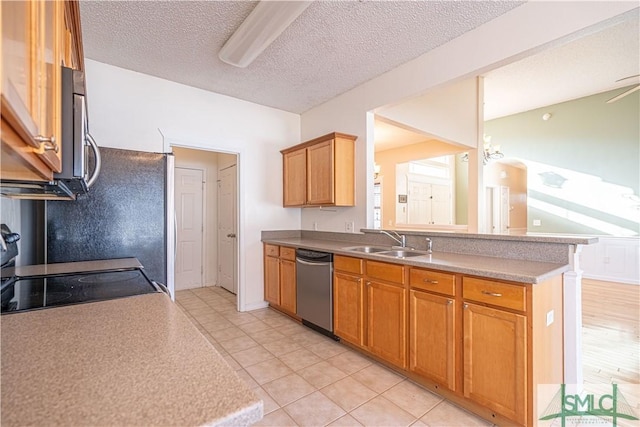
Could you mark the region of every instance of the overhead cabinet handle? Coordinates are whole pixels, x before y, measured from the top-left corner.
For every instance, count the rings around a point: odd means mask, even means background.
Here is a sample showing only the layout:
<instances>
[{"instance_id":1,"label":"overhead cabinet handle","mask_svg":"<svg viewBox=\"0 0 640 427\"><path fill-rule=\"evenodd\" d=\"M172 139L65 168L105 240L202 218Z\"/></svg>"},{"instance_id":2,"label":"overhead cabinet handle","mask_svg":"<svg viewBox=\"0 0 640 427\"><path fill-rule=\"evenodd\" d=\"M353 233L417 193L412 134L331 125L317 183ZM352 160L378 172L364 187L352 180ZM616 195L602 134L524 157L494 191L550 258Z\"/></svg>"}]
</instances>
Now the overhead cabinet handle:
<instances>
[{"instance_id":1,"label":"overhead cabinet handle","mask_svg":"<svg viewBox=\"0 0 640 427\"><path fill-rule=\"evenodd\" d=\"M53 151L58 154L60 148L56 140L55 136L47 137L40 135L33 137L37 142L41 144L40 148L41 152L48 151Z\"/></svg>"}]
</instances>

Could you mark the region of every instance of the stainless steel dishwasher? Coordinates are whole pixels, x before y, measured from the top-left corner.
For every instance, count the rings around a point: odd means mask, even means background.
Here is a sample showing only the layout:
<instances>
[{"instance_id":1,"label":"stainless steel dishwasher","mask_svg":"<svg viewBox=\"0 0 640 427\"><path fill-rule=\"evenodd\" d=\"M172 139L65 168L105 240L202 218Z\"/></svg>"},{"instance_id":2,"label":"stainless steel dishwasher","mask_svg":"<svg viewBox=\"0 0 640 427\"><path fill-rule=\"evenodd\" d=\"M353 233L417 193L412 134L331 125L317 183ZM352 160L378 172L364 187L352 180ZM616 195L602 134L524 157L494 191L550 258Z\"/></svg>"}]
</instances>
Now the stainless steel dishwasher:
<instances>
[{"instance_id":1,"label":"stainless steel dishwasher","mask_svg":"<svg viewBox=\"0 0 640 427\"><path fill-rule=\"evenodd\" d=\"M333 254L302 249L296 249L297 307L297 315L303 319L303 324L335 339L333 332L333 301L332 288Z\"/></svg>"}]
</instances>

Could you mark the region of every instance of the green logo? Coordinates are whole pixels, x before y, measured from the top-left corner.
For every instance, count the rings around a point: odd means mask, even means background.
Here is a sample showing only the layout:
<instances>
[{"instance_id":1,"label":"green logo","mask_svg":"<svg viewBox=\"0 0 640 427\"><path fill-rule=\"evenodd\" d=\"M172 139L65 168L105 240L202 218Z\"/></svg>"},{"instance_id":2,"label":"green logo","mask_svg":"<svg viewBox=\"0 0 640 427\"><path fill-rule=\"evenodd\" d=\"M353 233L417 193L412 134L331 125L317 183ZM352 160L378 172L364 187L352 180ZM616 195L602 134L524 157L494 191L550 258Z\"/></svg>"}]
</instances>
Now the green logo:
<instances>
[{"instance_id":1,"label":"green logo","mask_svg":"<svg viewBox=\"0 0 640 427\"><path fill-rule=\"evenodd\" d=\"M587 416L596 417L606 420L610 420L612 426L616 427L619 419L634 420L638 420L633 410L620 391L617 384L612 384L612 390L611 394L607 394L597 395L593 393L589 394L566 394L566 384L561 384L560 389L555 395L548 406L545 411L539 419L545 421L560 418L562 427L566 427L566 419L573 417L583 417Z\"/></svg>"}]
</instances>

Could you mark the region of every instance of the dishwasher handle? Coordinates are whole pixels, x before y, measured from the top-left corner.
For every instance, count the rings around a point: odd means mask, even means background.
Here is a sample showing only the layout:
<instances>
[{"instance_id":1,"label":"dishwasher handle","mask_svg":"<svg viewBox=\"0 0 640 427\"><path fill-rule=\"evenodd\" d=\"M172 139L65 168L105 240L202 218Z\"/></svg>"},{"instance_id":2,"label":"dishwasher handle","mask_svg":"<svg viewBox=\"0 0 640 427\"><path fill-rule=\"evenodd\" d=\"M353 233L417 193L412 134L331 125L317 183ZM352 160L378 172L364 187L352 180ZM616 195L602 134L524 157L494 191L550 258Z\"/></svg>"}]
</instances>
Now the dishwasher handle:
<instances>
[{"instance_id":1,"label":"dishwasher handle","mask_svg":"<svg viewBox=\"0 0 640 427\"><path fill-rule=\"evenodd\" d=\"M324 262L325 263L333 261L333 253L321 252L298 248L295 253L296 259L309 262L316 263L320 263Z\"/></svg>"},{"instance_id":2,"label":"dishwasher handle","mask_svg":"<svg viewBox=\"0 0 640 427\"><path fill-rule=\"evenodd\" d=\"M303 260L299 258L296 258L296 262L304 265L313 266L323 266L332 265L332 262L311 262Z\"/></svg>"}]
</instances>

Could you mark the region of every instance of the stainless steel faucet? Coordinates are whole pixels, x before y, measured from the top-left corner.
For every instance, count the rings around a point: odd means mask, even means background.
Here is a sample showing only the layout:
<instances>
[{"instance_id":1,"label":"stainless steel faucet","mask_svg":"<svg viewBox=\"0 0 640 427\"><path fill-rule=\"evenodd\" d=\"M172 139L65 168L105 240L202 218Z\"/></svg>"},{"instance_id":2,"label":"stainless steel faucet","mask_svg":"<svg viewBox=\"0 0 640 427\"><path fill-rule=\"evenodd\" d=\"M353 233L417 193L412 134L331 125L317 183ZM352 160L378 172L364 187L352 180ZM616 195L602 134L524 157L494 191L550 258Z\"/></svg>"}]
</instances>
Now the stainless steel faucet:
<instances>
[{"instance_id":1,"label":"stainless steel faucet","mask_svg":"<svg viewBox=\"0 0 640 427\"><path fill-rule=\"evenodd\" d=\"M427 251L428 253L432 253L432 247L433 243L431 238L427 237L426 239L427 247Z\"/></svg>"},{"instance_id":2,"label":"stainless steel faucet","mask_svg":"<svg viewBox=\"0 0 640 427\"><path fill-rule=\"evenodd\" d=\"M396 242L403 248L407 247L406 246L406 237L405 235L401 235L396 232L392 230L391 233L393 233L393 235L388 232L384 230L380 230L380 233L384 234L391 238Z\"/></svg>"}]
</instances>

